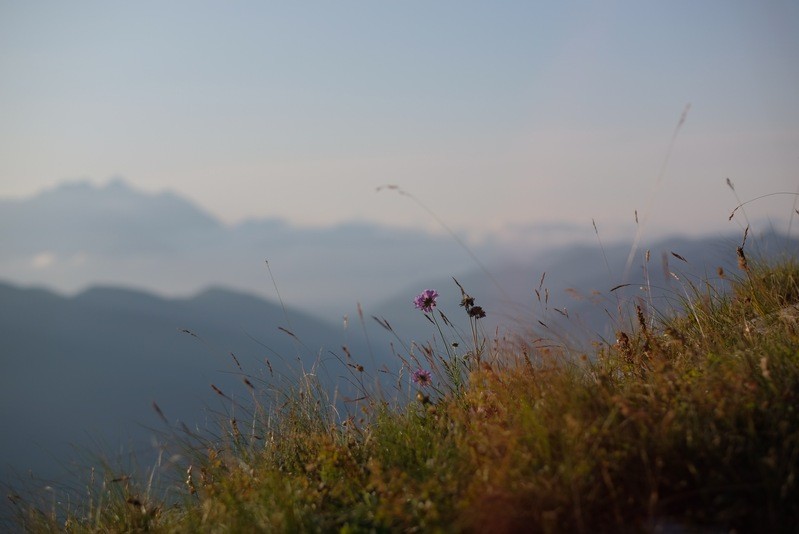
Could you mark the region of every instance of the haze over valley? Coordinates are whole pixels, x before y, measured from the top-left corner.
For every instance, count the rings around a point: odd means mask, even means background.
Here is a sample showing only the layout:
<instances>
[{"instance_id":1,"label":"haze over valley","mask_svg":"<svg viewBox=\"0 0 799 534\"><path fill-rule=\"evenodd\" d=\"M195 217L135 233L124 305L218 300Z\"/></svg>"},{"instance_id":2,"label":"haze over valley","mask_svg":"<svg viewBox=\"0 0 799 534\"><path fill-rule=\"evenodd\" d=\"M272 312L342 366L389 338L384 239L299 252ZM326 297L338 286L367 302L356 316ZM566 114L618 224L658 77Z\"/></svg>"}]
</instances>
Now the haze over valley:
<instances>
[{"instance_id":1,"label":"haze over valley","mask_svg":"<svg viewBox=\"0 0 799 534\"><path fill-rule=\"evenodd\" d=\"M47 479L75 466L75 450L85 454L97 441L138 453L142 460L154 457L152 427L161 424L151 405L156 401L172 423L204 429L226 402L213 391L212 384L234 397L247 398L243 376L256 377L264 383L288 384L303 370L320 372L339 403L358 394L348 384L353 366L364 365L366 379L372 381L384 371L397 374L403 367L389 346L397 340L372 317L386 321L403 341L423 343L433 337L429 323L412 306L412 297L428 286L441 292L441 307L463 333L465 326L454 276L485 309L484 332L518 333L526 343L544 334L580 346L594 339L613 340L622 308L641 303L651 314L678 310L686 287L720 267L735 274L735 250L744 236L738 227L725 236L663 238L640 246L626 280L624 274L631 243L576 243L521 252L486 243L463 248L454 237L361 223L325 228L296 228L277 219L252 221L229 228L175 193L145 194L117 179L100 188L86 183L70 183L25 200L0 200L0 226L4 246L0 252L0 355L3 367L0 427L15 428L14 438L0 441L1 475L6 482L26 474ZM773 231L776 221L747 236L752 256L773 257L797 252L797 240Z\"/></svg>"}]
</instances>

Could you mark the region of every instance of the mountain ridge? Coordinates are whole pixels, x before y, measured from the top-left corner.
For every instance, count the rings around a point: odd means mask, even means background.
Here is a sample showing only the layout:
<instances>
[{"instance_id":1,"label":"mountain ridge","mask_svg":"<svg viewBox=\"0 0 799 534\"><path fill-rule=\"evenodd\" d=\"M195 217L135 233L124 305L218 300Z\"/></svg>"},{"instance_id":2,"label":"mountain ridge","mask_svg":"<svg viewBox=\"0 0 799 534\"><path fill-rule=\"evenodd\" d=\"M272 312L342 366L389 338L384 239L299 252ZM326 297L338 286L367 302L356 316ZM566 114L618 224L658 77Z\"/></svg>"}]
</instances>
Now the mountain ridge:
<instances>
[{"instance_id":1,"label":"mountain ridge","mask_svg":"<svg viewBox=\"0 0 799 534\"><path fill-rule=\"evenodd\" d=\"M70 450L88 450L94 441L107 441L113 450L119 442L132 444L136 450L151 451L152 432L144 428L156 423L151 405L156 401L171 421L183 421L190 427L203 426L210 416L205 407L219 406L220 398L209 385L213 384L234 398L248 394L241 373L267 381L278 381L296 374L298 365L310 369L322 352L338 352L346 339L341 329L300 312L251 296L216 288L195 299L168 299L130 289L100 287L69 298L41 288L22 288L0 281L0 363L5 371L0 376L0 427L8 429L0 440L0 482L9 483L16 474L32 468L35 475L45 479L58 476L71 461ZM348 341L352 354L363 355L364 351L357 339ZM280 329L289 321L302 346ZM330 364L333 374L346 371ZM140 458L143 463L152 459L149 452Z\"/></svg>"},{"instance_id":2,"label":"mountain ridge","mask_svg":"<svg viewBox=\"0 0 799 534\"><path fill-rule=\"evenodd\" d=\"M292 303L322 316L358 301L372 301L401 287L416 274L417 257L425 257L428 271L442 274L461 270L469 255L448 237L431 235L420 231L384 227L372 223L352 222L329 227L311 228L298 227L276 218L251 219L230 227L174 192L142 193L120 179L101 187L85 182L72 182L27 199L0 200L0 278L24 285L45 285L61 292L75 294L100 281L108 285L131 286L174 297L194 294L213 284L270 297L275 283ZM276 282L271 282L263 261L268 260Z\"/></svg>"}]
</instances>

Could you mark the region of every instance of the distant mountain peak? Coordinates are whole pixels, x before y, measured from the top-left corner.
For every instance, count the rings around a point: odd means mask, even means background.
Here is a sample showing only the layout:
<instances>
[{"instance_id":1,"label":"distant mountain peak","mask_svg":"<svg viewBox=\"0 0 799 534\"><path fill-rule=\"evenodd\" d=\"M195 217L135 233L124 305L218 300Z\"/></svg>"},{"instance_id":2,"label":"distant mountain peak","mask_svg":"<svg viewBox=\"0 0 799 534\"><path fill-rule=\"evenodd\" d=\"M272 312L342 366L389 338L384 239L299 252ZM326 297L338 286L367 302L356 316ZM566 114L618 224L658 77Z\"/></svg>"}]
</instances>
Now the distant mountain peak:
<instances>
[{"instance_id":1,"label":"distant mountain peak","mask_svg":"<svg viewBox=\"0 0 799 534\"><path fill-rule=\"evenodd\" d=\"M197 211L204 211L189 200L172 190L167 189L152 193L139 189L122 176L114 176L103 184L96 184L87 179L80 179L63 181L51 188L46 189L31 198L25 200L31 201L39 198L48 197L62 200L66 197L80 197L119 198L136 199L142 202L153 201L159 199L166 199L186 205Z\"/></svg>"},{"instance_id":2,"label":"distant mountain peak","mask_svg":"<svg viewBox=\"0 0 799 534\"><path fill-rule=\"evenodd\" d=\"M87 178L77 178L64 180L50 187L45 188L33 197L37 196L69 193L82 193L105 190L128 191L132 192L136 189L124 177L118 176L113 176L102 184L96 184L91 180Z\"/></svg>"},{"instance_id":3,"label":"distant mountain peak","mask_svg":"<svg viewBox=\"0 0 799 534\"><path fill-rule=\"evenodd\" d=\"M115 177L103 184L96 184L88 180L75 180L63 182L32 197L11 201L0 200L0 232L10 250L23 255L38 254L42 251L71 255L80 251L95 255L109 255L133 257L158 253L167 254L194 244L204 242L224 230L223 225L213 216L184 197L171 191L152 193L136 188L123 178Z\"/></svg>"}]
</instances>

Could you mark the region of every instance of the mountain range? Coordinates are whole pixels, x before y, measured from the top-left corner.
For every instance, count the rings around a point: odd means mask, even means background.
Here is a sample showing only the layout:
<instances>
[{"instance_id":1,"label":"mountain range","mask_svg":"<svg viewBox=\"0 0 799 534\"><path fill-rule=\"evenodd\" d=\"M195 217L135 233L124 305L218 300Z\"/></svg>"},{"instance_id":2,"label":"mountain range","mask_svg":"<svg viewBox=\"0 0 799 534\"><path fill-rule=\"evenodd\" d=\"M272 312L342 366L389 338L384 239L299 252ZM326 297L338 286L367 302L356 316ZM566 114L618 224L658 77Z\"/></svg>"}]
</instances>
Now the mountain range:
<instances>
[{"instance_id":1,"label":"mountain range","mask_svg":"<svg viewBox=\"0 0 799 534\"><path fill-rule=\"evenodd\" d=\"M338 317L357 302L373 304L423 277L465 272L473 267L467 252L448 236L435 236L422 232L354 222L327 228L297 227L277 219L249 220L233 226L225 225L184 198L170 192L151 194L136 190L122 180L114 180L101 187L84 182L67 183L29 198L0 201L0 278L24 285L42 285L71 295L98 283L136 288L170 296L189 296L212 285L273 298L276 286L287 302L322 317ZM492 245L478 247L481 256L492 257Z\"/></svg>"},{"instance_id":2,"label":"mountain range","mask_svg":"<svg viewBox=\"0 0 799 534\"><path fill-rule=\"evenodd\" d=\"M439 290L438 306L456 325L451 341L468 329L454 277L488 314L480 323L489 339L513 329L513 335L525 342L554 339L580 350L592 339L613 343L616 331L633 327L624 313L639 305L648 317L670 313L695 291L725 288L725 277L738 276L736 248L742 244L744 231L735 226L729 234L689 238L677 236L642 245L630 256L630 243L589 244L571 242L511 258L489 242L466 251L451 238L357 222L329 228L299 228L273 218L226 226L175 193L146 194L118 180L101 187L74 182L23 200L0 200L0 327L0 482L10 483L29 473L49 481L70 466L75 451L87 451L95 441L139 452L144 462L153 455L151 427L161 423L152 405L155 401L170 423L197 428L212 427L213 411L232 409L229 398L249 398L242 374L263 386L290 387L300 370L323 373L320 378L329 388L339 387L337 402L358 393L348 387L353 365L363 365L372 378L381 367L396 373L400 365L390 347L397 340L371 317L387 322L405 343L426 341L440 335L411 302L425 288ZM773 231L750 231L745 248L752 258L797 257L798 241ZM484 269L477 266L471 254L484 259ZM226 393L222 398L211 385Z\"/></svg>"},{"instance_id":3,"label":"mountain range","mask_svg":"<svg viewBox=\"0 0 799 534\"><path fill-rule=\"evenodd\" d=\"M251 392L245 377L260 390L292 386L301 372L314 372L331 392L338 387L339 403L347 396L348 359L342 347L346 345L351 357L364 362L368 359L363 342L342 329L298 311L248 295L212 287L189 299L167 299L150 293L110 287L95 287L69 298L44 289L24 289L0 283L0 429L0 481L10 482L28 474L48 480L69 468L75 452L88 453L94 443L104 443L110 452L121 448L138 453L139 461L150 462L155 451L150 444L160 421L152 405L156 402L171 425L183 424L192 429L210 430L213 411L232 409L232 399L248 402ZM226 394L223 398L213 387Z\"/></svg>"}]
</instances>

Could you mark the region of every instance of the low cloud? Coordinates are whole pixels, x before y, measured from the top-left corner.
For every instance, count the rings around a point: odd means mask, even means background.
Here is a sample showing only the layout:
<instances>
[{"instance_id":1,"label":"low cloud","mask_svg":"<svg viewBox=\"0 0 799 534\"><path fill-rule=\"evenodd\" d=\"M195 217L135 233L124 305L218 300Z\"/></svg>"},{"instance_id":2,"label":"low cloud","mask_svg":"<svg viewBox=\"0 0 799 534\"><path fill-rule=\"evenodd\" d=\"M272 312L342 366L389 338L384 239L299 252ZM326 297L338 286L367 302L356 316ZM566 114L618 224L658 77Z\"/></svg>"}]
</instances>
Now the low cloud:
<instances>
[{"instance_id":1,"label":"low cloud","mask_svg":"<svg viewBox=\"0 0 799 534\"><path fill-rule=\"evenodd\" d=\"M55 254L45 251L34 256L31 261L31 266L35 269L44 269L49 267L55 263L56 258Z\"/></svg>"}]
</instances>

